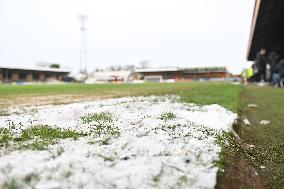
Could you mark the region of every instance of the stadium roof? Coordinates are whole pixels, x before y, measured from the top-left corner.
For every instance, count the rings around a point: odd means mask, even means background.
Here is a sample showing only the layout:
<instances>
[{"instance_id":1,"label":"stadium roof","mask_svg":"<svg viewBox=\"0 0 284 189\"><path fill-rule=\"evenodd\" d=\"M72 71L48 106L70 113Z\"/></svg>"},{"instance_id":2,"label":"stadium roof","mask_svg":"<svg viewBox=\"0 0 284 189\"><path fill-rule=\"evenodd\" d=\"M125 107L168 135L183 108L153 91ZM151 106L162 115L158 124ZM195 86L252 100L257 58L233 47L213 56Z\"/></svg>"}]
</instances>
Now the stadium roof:
<instances>
[{"instance_id":1,"label":"stadium roof","mask_svg":"<svg viewBox=\"0 0 284 189\"><path fill-rule=\"evenodd\" d=\"M173 67L171 68L162 68L144 69L136 69L135 72L140 73L147 73L164 72L174 72L181 71L183 72L198 73L217 72L227 72L227 71L226 67L206 67L188 68L183 68Z\"/></svg>"},{"instance_id":2,"label":"stadium roof","mask_svg":"<svg viewBox=\"0 0 284 189\"><path fill-rule=\"evenodd\" d=\"M262 48L269 50L267 51L273 50L277 50L283 53L284 51L284 0L256 0L254 12L252 21L248 52L247 58L252 61L254 60L258 51Z\"/></svg>"},{"instance_id":3,"label":"stadium roof","mask_svg":"<svg viewBox=\"0 0 284 189\"><path fill-rule=\"evenodd\" d=\"M8 66L1 66L0 64L0 70L3 69L18 70L32 71L36 71L51 72L67 73L70 73L70 70L57 68L40 67L24 67Z\"/></svg>"},{"instance_id":4,"label":"stadium roof","mask_svg":"<svg viewBox=\"0 0 284 189\"><path fill-rule=\"evenodd\" d=\"M174 72L180 70L176 67L171 67L173 68L152 68L146 69L148 68L144 69L136 69L135 72L145 73L150 72Z\"/></svg>"}]
</instances>

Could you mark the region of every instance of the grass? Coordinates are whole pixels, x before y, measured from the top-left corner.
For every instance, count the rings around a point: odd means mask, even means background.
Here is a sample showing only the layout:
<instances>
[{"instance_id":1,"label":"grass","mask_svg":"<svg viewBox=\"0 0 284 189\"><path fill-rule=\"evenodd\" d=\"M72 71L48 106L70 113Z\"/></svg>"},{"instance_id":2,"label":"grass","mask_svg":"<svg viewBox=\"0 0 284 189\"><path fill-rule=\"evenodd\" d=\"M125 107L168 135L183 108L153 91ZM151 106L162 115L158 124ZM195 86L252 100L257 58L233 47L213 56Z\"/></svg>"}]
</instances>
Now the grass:
<instances>
[{"instance_id":1,"label":"grass","mask_svg":"<svg viewBox=\"0 0 284 189\"><path fill-rule=\"evenodd\" d=\"M252 166L254 171L256 171L266 178L269 188L284 188L284 130L283 126L284 104L284 90L267 87L247 86L243 88L240 86L222 82L193 82L191 83L170 83L160 84L156 83L134 84L106 84L90 85L78 84L56 85L36 85L22 86L0 85L0 116L8 115L8 109L9 105L18 104L18 99L25 97L33 102L36 97L41 97L50 96L56 100L56 104L61 104L66 95L79 95L85 97L89 96L102 98L111 97L136 96L159 95L167 95L171 94L180 96L182 101L189 103L195 103L201 105L214 104L218 104L238 113L243 118L247 118L251 121L251 126L246 126L240 121L235 127L242 141L238 141L232 133L226 133L217 138L217 142L223 147L221 154L220 153L221 160L215 163L218 167L225 168L224 178L231 177L235 187L252 188L256 188L244 182L250 182L242 180L245 176L249 180L254 178L248 176L245 171L246 167ZM24 148L43 149L50 143L54 143L61 138L70 138L75 139L81 135L71 131L52 129L45 126L37 128L32 128L23 132L20 137L14 138L8 129L0 129L0 145L7 146L11 142L17 143ZM99 113L95 114L89 114L81 118L82 122L94 128L98 135L107 133L118 134L120 133L112 124L112 116L107 113ZM159 117L164 121L174 119L175 115L171 112L166 112ZM233 174L228 170L229 164L237 168L240 164L240 169L232 169L237 173ZM271 124L264 126L259 125L261 120L270 120ZM246 104L257 104L258 108L248 108ZM224 141L224 137L230 141L228 146ZM246 145L253 145L254 147L247 148ZM246 161L241 168L241 161ZM233 158L229 159L230 154L233 154ZM217 188L223 188L220 184ZM174 126L168 129L174 129ZM108 143L107 139L104 143Z\"/></svg>"},{"instance_id":2,"label":"grass","mask_svg":"<svg viewBox=\"0 0 284 189\"><path fill-rule=\"evenodd\" d=\"M170 112L166 112L162 114L159 119L160 119L164 121L171 120L177 117L176 116L174 113Z\"/></svg>"},{"instance_id":3,"label":"grass","mask_svg":"<svg viewBox=\"0 0 284 189\"><path fill-rule=\"evenodd\" d=\"M10 189L18 189L22 187L22 186L16 179L12 178L13 179L9 179L9 180L4 186L5 188Z\"/></svg>"},{"instance_id":4,"label":"grass","mask_svg":"<svg viewBox=\"0 0 284 189\"><path fill-rule=\"evenodd\" d=\"M223 106L235 112L239 111L241 86L223 82L192 82L190 83L166 83L162 84L158 83L132 84L97 84L91 85L77 84L55 85L30 85L24 86L0 85L0 110L5 116L9 106L21 104L19 99L24 98L24 103L29 101L31 105L36 101L37 97L48 97L52 99L51 103L56 104L61 104L65 98L70 98L65 95L71 95L83 97L93 97L104 98L130 96L166 95L176 95L180 96L182 101L188 103L195 103L199 105L218 104ZM69 138L74 139L78 138L82 134L66 130L51 129L47 126L40 127L36 127L23 131L20 137L14 138L11 133L4 131L6 132L0 140L5 146L12 142L20 147L18 148L42 150L47 148L49 144L53 144L62 138ZM89 127L92 128L92 133L99 135L119 135L120 131L112 123L113 117L108 113L96 113L94 114L89 114L81 117L81 121ZM177 116L171 112L166 112L159 118L165 121L174 119ZM101 144L108 144L110 139L107 137ZM174 130L176 126L174 125L166 129ZM217 166L221 166L222 160L221 163Z\"/></svg>"},{"instance_id":5,"label":"grass","mask_svg":"<svg viewBox=\"0 0 284 189\"><path fill-rule=\"evenodd\" d=\"M253 148L248 152L254 157L251 161L261 174L262 174L266 177L271 188L284 188L284 130L283 126L284 122L284 90L275 88L267 87L260 88L256 86L249 86L244 88L244 94L242 102L242 114L247 117L253 125L249 127L242 124L239 133L242 138L246 143L256 146ZM267 120L271 121L271 124L264 126L260 125L260 120ZM246 104L257 104L258 108L248 108ZM266 168L261 168L262 165Z\"/></svg>"},{"instance_id":6,"label":"grass","mask_svg":"<svg viewBox=\"0 0 284 189\"><path fill-rule=\"evenodd\" d=\"M23 86L19 85L0 85L0 111L2 116L8 115L7 110L8 112L9 105L17 105L22 103L18 98L24 98L24 103L30 101L31 106L37 99L37 97L48 97L52 99L51 103L61 104L64 99L69 98L64 95L77 95L85 97L89 97L89 96L102 98L109 97L137 96L160 95L176 95L180 96L182 101L189 103L195 103L200 105L215 104L219 104L235 112L238 110L239 102L239 98L241 90L241 86L231 84L223 82L192 82L190 83L166 83L124 84L94 84L90 85L80 84L52 85L27 85ZM70 133L67 131L55 130L51 130L47 127L40 127L24 131L21 137L17 139L19 144L21 142L21 147L36 149L42 149L47 148L48 144L56 142L57 139L67 137L72 138L77 137L77 133ZM92 128L92 132L98 135L119 135L120 133L119 129L112 124L112 119L113 119L109 113L98 113L96 114L89 114L81 118L82 122L88 125ZM2 134L0 140L2 145L7 145L10 141L16 140L10 137L10 133ZM175 118L175 115L171 112L167 112L161 115L161 119L167 121ZM27 138L31 141L36 141L23 145ZM45 138L47 134L51 138Z\"/></svg>"},{"instance_id":7,"label":"grass","mask_svg":"<svg viewBox=\"0 0 284 189\"><path fill-rule=\"evenodd\" d=\"M24 149L41 150L45 150L49 147L47 146L58 143L58 141L64 139L68 139L77 140L79 137L91 135L95 134L95 138L97 136L106 135L105 139L100 143L105 146L111 140L110 136L114 137L119 135L120 133L119 129L112 124L108 114L100 113L95 121L99 121L95 123L92 123L89 118L87 122L91 127L90 133L80 133L66 129L53 128L46 125L41 125L32 127L21 131L20 135L13 135L13 127L7 128L0 128L0 146L4 146L5 148L16 149ZM89 115L92 117L93 115ZM85 118L88 116L84 116Z\"/></svg>"},{"instance_id":8,"label":"grass","mask_svg":"<svg viewBox=\"0 0 284 189\"><path fill-rule=\"evenodd\" d=\"M11 134L9 129L7 128L0 128L0 145L5 146L7 146L9 142L11 139Z\"/></svg>"},{"instance_id":9,"label":"grass","mask_svg":"<svg viewBox=\"0 0 284 189\"><path fill-rule=\"evenodd\" d=\"M120 131L118 127L115 127L113 123L112 124L113 119L111 114L107 112L103 112L99 113L89 114L85 116L80 117L82 118L81 119L84 124L88 124L90 126L91 132L92 133L99 136L103 135L107 135L116 136L120 135Z\"/></svg>"},{"instance_id":10,"label":"grass","mask_svg":"<svg viewBox=\"0 0 284 189\"><path fill-rule=\"evenodd\" d=\"M112 122L112 117L110 113L102 112L100 113L89 114L85 116L80 117L82 118L81 119L84 124L88 124L95 121L96 122Z\"/></svg>"},{"instance_id":11,"label":"grass","mask_svg":"<svg viewBox=\"0 0 284 189\"><path fill-rule=\"evenodd\" d=\"M221 157L225 157L222 162L222 166L225 166L225 173L222 173L218 183L217 188L271 188L273 189L284 188L284 130L283 126L284 120L284 106L284 90L270 87L259 87L254 85L244 86L241 96L241 99L239 113L240 118L238 122L234 127L240 137L241 140L236 139L232 134L228 136L229 145L223 147ZM260 120L267 120L271 121L271 124L265 126L260 124ZM245 125L243 121L245 118L249 119L251 125ZM248 107L248 104L256 104L257 108Z\"/></svg>"},{"instance_id":12,"label":"grass","mask_svg":"<svg viewBox=\"0 0 284 189\"><path fill-rule=\"evenodd\" d=\"M9 116L9 113L6 111L0 111L0 116Z\"/></svg>"},{"instance_id":13,"label":"grass","mask_svg":"<svg viewBox=\"0 0 284 189\"><path fill-rule=\"evenodd\" d=\"M45 126L36 126L23 130L19 136L14 136L11 129L4 128L0 128L0 145L8 147L11 144L14 148L21 149L45 150L50 144L54 144L58 142L59 139L65 139L69 138L75 140L84 135L71 130L63 129L52 128L48 126L44 125Z\"/></svg>"},{"instance_id":14,"label":"grass","mask_svg":"<svg viewBox=\"0 0 284 189\"><path fill-rule=\"evenodd\" d=\"M31 105L35 103L36 97L50 97L54 99L51 103L56 101L56 104L64 103L63 100L69 97L63 95L71 95L83 97L94 97L103 98L112 97L135 96L162 95L174 94L181 97L182 101L196 103L201 105L210 104L219 104L235 112L238 110L239 102L239 97L241 90L241 86L233 85L223 82L193 82L189 83L163 83L127 84L93 84L89 85L83 84L50 85L28 85L24 86L4 85L0 85L0 112L6 112L9 106L20 103L19 99L24 98L24 103L30 102ZM75 99L70 97L71 101Z\"/></svg>"}]
</instances>

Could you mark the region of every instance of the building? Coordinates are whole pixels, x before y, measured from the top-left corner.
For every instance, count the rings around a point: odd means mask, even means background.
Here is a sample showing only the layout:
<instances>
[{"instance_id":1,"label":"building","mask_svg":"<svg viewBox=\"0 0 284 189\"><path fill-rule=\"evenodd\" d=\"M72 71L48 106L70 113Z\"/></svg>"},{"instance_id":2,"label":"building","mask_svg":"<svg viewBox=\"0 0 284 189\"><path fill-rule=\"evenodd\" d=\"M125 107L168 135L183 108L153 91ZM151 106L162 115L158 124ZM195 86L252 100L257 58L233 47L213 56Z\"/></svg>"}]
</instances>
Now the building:
<instances>
[{"instance_id":1,"label":"building","mask_svg":"<svg viewBox=\"0 0 284 189\"><path fill-rule=\"evenodd\" d=\"M8 82L6 83L13 82L36 82L57 81L64 81L68 76L70 72L71 71L57 68L49 68L33 67L29 68L19 67L12 67L0 66L0 82Z\"/></svg>"},{"instance_id":2,"label":"building","mask_svg":"<svg viewBox=\"0 0 284 189\"><path fill-rule=\"evenodd\" d=\"M127 82L131 80L132 80L132 72L130 71L95 71L97 72L93 72L90 76L89 74L87 81L86 79L86 83L97 83L114 82Z\"/></svg>"},{"instance_id":3,"label":"building","mask_svg":"<svg viewBox=\"0 0 284 189\"><path fill-rule=\"evenodd\" d=\"M262 48L265 48L269 52L275 49L284 58L284 0L256 0L253 16L249 44L247 56L247 59L253 61L255 60L257 52Z\"/></svg>"},{"instance_id":4,"label":"building","mask_svg":"<svg viewBox=\"0 0 284 189\"><path fill-rule=\"evenodd\" d=\"M203 79L224 79L228 76L227 69L224 67L206 67L202 68L169 68L147 69L136 69L135 72L135 79L149 81L165 81L170 80L174 81L179 82Z\"/></svg>"}]
</instances>

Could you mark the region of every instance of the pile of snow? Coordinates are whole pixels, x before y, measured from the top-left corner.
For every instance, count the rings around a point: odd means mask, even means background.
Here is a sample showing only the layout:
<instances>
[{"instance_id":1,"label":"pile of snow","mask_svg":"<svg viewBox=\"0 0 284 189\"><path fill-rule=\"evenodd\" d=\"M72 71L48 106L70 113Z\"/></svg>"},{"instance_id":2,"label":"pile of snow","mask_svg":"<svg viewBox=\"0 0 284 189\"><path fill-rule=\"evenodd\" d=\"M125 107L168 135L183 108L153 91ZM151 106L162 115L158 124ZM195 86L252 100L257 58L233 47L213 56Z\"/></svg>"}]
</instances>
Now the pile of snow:
<instances>
[{"instance_id":1,"label":"pile of snow","mask_svg":"<svg viewBox=\"0 0 284 189\"><path fill-rule=\"evenodd\" d=\"M38 107L35 109L17 110L17 113L6 117L0 117L0 127L7 127L13 123L17 131L37 125L48 125L52 127L65 128L87 133L91 131L93 125L84 124L80 118L89 114L106 112L113 116L113 125L119 128L121 134L117 137L113 136L107 144L103 145L99 140L104 140L105 136L96 138L92 136L82 137L75 141L70 139L61 141L57 144L49 146L48 150L39 151L25 150L19 150L8 152L3 147L0 151L0 188L12 183L23 188L151 188L215 188L217 168L213 166L214 162L219 159L218 155L221 148L216 142L216 135L221 131L229 131L237 115L218 105L199 106L183 103L176 96L151 97L133 97L72 104L67 105ZM161 116L169 112L175 115L170 119L161 119Z\"/></svg>"}]
</instances>

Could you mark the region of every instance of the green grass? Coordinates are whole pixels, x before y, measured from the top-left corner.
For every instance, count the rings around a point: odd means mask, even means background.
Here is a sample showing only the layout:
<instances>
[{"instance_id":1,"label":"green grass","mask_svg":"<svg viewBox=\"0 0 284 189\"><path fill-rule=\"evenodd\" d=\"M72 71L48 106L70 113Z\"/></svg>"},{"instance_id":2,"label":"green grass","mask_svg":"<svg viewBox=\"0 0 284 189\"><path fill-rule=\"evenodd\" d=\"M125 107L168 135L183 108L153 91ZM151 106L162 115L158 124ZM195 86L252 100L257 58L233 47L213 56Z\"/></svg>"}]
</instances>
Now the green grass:
<instances>
[{"instance_id":1,"label":"green grass","mask_svg":"<svg viewBox=\"0 0 284 189\"><path fill-rule=\"evenodd\" d=\"M171 120L177 117L176 116L174 113L170 112L166 112L162 114L159 119L164 120L164 121Z\"/></svg>"},{"instance_id":2,"label":"green grass","mask_svg":"<svg viewBox=\"0 0 284 189\"><path fill-rule=\"evenodd\" d=\"M63 95L74 95L100 97L100 98L109 97L137 96L160 95L171 95L171 94L180 96L182 101L186 102L195 103L200 105L217 104L221 105L235 112L238 110L239 102L239 97L241 90L241 86L231 84L223 82L192 82L190 83L166 83L162 84L158 83L132 84L94 84L90 85L80 84L52 85L29 85L25 86L5 85L0 85L0 112L6 112L8 108L5 104L8 101L18 104L17 98L28 98L32 103L34 98L47 96L57 98ZM25 131L21 137L22 138L17 139L23 148L42 149L46 148L48 144L56 142L60 138L65 138L67 135L70 139L76 137L76 133L60 133L63 131L51 130L43 127L41 128L35 128ZM110 114L106 113L101 113L97 114L91 114L81 117L82 122L88 125L92 128L92 132L98 135L119 135L120 133L119 129L112 124L112 118ZM8 132L4 135L1 135L0 141L2 145L6 145L12 139ZM161 119L165 120L174 119L175 115L170 112L161 115ZM29 141L34 141L33 138L37 138L36 142L31 142L25 145L25 139L29 139ZM43 138L46 136L44 135L52 137L50 138ZM60 105L60 97L58 101Z\"/></svg>"},{"instance_id":3,"label":"green grass","mask_svg":"<svg viewBox=\"0 0 284 189\"><path fill-rule=\"evenodd\" d=\"M11 129L4 128L0 128L0 145L8 147L8 145L10 145L18 149L25 149L42 150L47 149L47 148L50 144L54 144L58 142L59 141L57 140L70 138L71 139L76 140L81 136L86 136L83 134L77 133L77 132L65 129L52 128L44 125L45 126L36 126L23 130L19 136L13 136Z\"/></svg>"},{"instance_id":4,"label":"green grass","mask_svg":"<svg viewBox=\"0 0 284 189\"><path fill-rule=\"evenodd\" d=\"M42 97L47 96L56 99L56 104L61 104L60 96L68 95L105 98L113 97L136 96L161 95L176 95L180 96L182 101L188 103L195 103L199 105L218 104L227 108L235 112L239 111L241 86L223 82L192 82L190 83L163 83L127 84L95 84L91 85L79 84L55 85L32 85L24 86L0 85L0 111L4 115L6 115L8 101L17 104L19 98L26 98L32 102L37 97ZM35 149L37 150L46 149L49 144L55 143L62 138L71 138L75 139L81 135L78 133L72 133L72 131L53 130L47 127L41 128L33 128L24 132L19 138L14 139L9 133L1 139L5 145L11 141L18 144L22 148ZM81 121L92 128L92 132L98 135L119 135L120 131L112 123L112 116L107 113L99 113L95 114L89 114L82 117ZM165 121L173 119L177 116L170 112L166 112L159 117ZM103 145L109 143L110 138L106 137L102 142ZM166 129L173 130L177 126L173 125Z\"/></svg>"},{"instance_id":5,"label":"green grass","mask_svg":"<svg viewBox=\"0 0 284 189\"><path fill-rule=\"evenodd\" d=\"M100 113L89 114L85 116L80 117L82 118L81 119L84 124L88 124L95 121L96 122L112 122L112 117L110 113L102 112Z\"/></svg>"},{"instance_id":6,"label":"green grass","mask_svg":"<svg viewBox=\"0 0 284 189\"><path fill-rule=\"evenodd\" d=\"M19 149L45 150L47 149L49 145L55 144L59 142L59 140L65 139L69 139L76 140L80 137L85 136L95 136L93 137L104 135L106 136L102 144L108 143L111 139L111 137L117 137L120 133L119 129L112 124L108 117L107 122L105 117L100 119L96 119L96 123L91 122L87 122L91 127L91 131L88 133L79 133L68 129L64 129L54 128L44 125L34 126L30 128L22 130L20 135L13 135L13 127L7 128L0 128L0 147L3 146L6 148L10 148L10 150Z\"/></svg>"},{"instance_id":7,"label":"green grass","mask_svg":"<svg viewBox=\"0 0 284 189\"><path fill-rule=\"evenodd\" d=\"M244 86L241 95L241 99L238 113L239 113L240 118L238 122L234 127L241 139L242 140L237 139L234 135L230 134L226 137L229 145L222 144L221 160L218 162L218 166L225 167L225 173L219 172L218 183L217 188L268 188L277 189L284 188L284 115L284 90L267 86L265 87L259 87L254 85ZM268 125L260 125L260 120L268 120L272 123ZM249 126L244 124L242 120L248 118L251 123ZM256 104L258 108L249 108L247 104ZM258 176L254 175L257 171Z\"/></svg>"},{"instance_id":8,"label":"green grass","mask_svg":"<svg viewBox=\"0 0 284 189\"><path fill-rule=\"evenodd\" d=\"M9 129L7 128L0 128L0 145L5 146L7 146L9 142L11 139L11 134Z\"/></svg>"},{"instance_id":9,"label":"green grass","mask_svg":"<svg viewBox=\"0 0 284 189\"><path fill-rule=\"evenodd\" d=\"M81 117L82 122L89 125L91 129L91 133L92 133L99 136L103 135L107 135L116 136L120 135L120 131L118 127L114 126L113 122L112 124L113 119L111 114L107 112L103 112L99 113L89 114Z\"/></svg>"},{"instance_id":10,"label":"green grass","mask_svg":"<svg viewBox=\"0 0 284 189\"><path fill-rule=\"evenodd\" d=\"M24 86L4 85L0 85L0 103L1 101L0 111L5 112L7 107L5 105L8 100L12 102L21 97L33 98L34 97L54 96L54 98L60 97L60 95L71 95L90 96L102 98L107 97L139 96L173 94L181 96L182 100L185 102L193 102L201 105L210 104L219 104L235 112L238 110L239 100L239 95L241 90L241 86L233 85L222 82L192 82L190 83L163 83L165 84L157 83L133 84L94 84L90 85L80 84L52 85L30 85Z\"/></svg>"},{"instance_id":11,"label":"green grass","mask_svg":"<svg viewBox=\"0 0 284 189\"><path fill-rule=\"evenodd\" d=\"M255 145L256 147L247 152L253 157L252 162L259 172L263 174L267 179L271 188L284 188L284 90L270 87L265 87L249 86L244 88L242 104L242 114L248 118L252 125L250 126L241 125L239 133L242 138L246 143ZM260 125L260 120L270 120L272 124L264 126ZM248 108L246 104L257 104L258 108ZM266 167L264 169L260 168L262 166Z\"/></svg>"},{"instance_id":12,"label":"green grass","mask_svg":"<svg viewBox=\"0 0 284 189\"><path fill-rule=\"evenodd\" d=\"M24 187L16 180L18 179L11 178L13 179L9 179L4 186L5 188L10 189L18 189Z\"/></svg>"},{"instance_id":13,"label":"green grass","mask_svg":"<svg viewBox=\"0 0 284 189\"><path fill-rule=\"evenodd\" d=\"M240 86L222 82L193 82L189 83L168 83L162 84L156 83L134 84L98 84L90 85L78 84L56 85L36 85L22 86L0 85L0 116L8 115L6 102L10 101L17 103L17 99L23 97L30 99L37 97L50 96L56 98L65 95L73 95L98 97L102 98L107 97L139 96L156 95L167 95L171 94L180 96L182 101L189 103L195 103L200 105L217 104L221 105L249 119L252 124L251 126L245 126L241 121L236 129L243 141L240 143L235 140L233 135L227 132L225 137L229 139L231 146L226 146L224 142L224 137L220 137L217 142L224 147L221 153L221 160L215 163L218 167L224 167L226 163L226 157L231 150L235 150L241 156L246 158L257 170L262 175L268 180L269 188L284 188L284 97L284 90L267 87L247 86L243 88ZM52 130L43 127L37 129L33 128L24 132L18 139L13 138L9 131L10 130L0 129L0 144L5 146L10 142L18 142L22 144L32 144L26 148L40 149L44 148L49 144L55 142L61 138L71 138L76 139L80 134L67 131ZM82 117L82 122L88 125L97 125L97 134L113 132L118 132L111 123L113 118L106 112L101 114L90 114ZM171 112L167 112L161 116L161 119L166 120L174 119L175 115ZM271 120L271 125L262 126L258 123L262 120ZM255 148L244 149L242 143L255 145ZM259 108L248 108L246 104L257 104ZM31 142L27 141L37 141L37 143ZM59 98L58 104L61 103ZM105 143L109 143L106 139ZM264 170L261 166L265 166ZM242 90L242 96L240 95Z\"/></svg>"}]
</instances>

